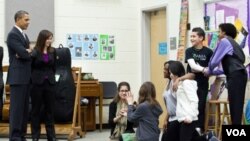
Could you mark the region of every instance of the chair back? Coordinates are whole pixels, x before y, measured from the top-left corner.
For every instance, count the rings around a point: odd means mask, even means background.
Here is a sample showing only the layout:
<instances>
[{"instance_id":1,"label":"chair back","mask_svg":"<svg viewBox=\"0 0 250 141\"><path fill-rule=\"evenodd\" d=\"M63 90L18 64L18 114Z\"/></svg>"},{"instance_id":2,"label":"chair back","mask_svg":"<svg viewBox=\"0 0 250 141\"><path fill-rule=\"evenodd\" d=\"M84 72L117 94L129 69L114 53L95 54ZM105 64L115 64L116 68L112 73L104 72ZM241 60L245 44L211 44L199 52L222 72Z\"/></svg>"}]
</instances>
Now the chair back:
<instances>
[{"instance_id":1,"label":"chair back","mask_svg":"<svg viewBox=\"0 0 250 141\"><path fill-rule=\"evenodd\" d=\"M116 82L112 81L100 81L99 84L100 82L103 86L103 99L110 99L114 98L114 97L117 93L117 86Z\"/></svg>"}]
</instances>

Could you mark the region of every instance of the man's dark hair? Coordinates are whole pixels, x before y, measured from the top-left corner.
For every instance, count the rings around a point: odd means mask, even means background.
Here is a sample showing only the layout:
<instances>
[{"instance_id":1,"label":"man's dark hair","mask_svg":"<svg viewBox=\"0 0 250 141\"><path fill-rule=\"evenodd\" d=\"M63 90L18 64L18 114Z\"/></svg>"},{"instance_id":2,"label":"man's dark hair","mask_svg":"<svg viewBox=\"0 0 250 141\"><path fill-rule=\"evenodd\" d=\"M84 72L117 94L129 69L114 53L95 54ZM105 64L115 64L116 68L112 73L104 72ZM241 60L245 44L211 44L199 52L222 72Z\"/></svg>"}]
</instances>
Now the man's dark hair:
<instances>
[{"instance_id":1,"label":"man's dark hair","mask_svg":"<svg viewBox=\"0 0 250 141\"><path fill-rule=\"evenodd\" d=\"M20 11L17 11L14 17L15 22L19 19L23 17L25 14L29 14L29 13L23 10L18 10Z\"/></svg>"},{"instance_id":2,"label":"man's dark hair","mask_svg":"<svg viewBox=\"0 0 250 141\"><path fill-rule=\"evenodd\" d=\"M192 29L192 32L196 32L199 37L203 37L203 42L205 39L205 32L202 28L198 27L196 27Z\"/></svg>"},{"instance_id":3,"label":"man's dark hair","mask_svg":"<svg viewBox=\"0 0 250 141\"><path fill-rule=\"evenodd\" d=\"M222 32L225 32L225 35L228 36L229 36L234 39L237 35L237 30L235 26L233 24L229 23L223 23L219 25L219 29L220 28Z\"/></svg>"}]
</instances>

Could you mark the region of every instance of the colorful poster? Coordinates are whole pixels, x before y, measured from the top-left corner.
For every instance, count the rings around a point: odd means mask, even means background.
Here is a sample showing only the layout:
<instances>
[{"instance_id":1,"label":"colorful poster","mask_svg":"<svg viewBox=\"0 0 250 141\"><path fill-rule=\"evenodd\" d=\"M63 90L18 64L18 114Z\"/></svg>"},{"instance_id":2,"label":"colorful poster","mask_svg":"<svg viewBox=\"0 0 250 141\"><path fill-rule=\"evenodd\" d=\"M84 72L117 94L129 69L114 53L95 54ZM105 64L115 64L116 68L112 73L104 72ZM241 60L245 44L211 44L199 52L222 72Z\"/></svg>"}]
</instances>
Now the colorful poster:
<instances>
[{"instance_id":1,"label":"colorful poster","mask_svg":"<svg viewBox=\"0 0 250 141\"><path fill-rule=\"evenodd\" d=\"M67 46L69 47L71 54L71 58L74 60L81 60L83 56L82 53L83 55L82 44L82 35L78 34L67 34Z\"/></svg>"},{"instance_id":2,"label":"colorful poster","mask_svg":"<svg viewBox=\"0 0 250 141\"><path fill-rule=\"evenodd\" d=\"M100 35L100 42L99 40L100 48L100 60L114 60L115 58L115 40L113 35Z\"/></svg>"},{"instance_id":3,"label":"colorful poster","mask_svg":"<svg viewBox=\"0 0 250 141\"><path fill-rule=\"evenodd\" d=\"M71 54L72 59L75 60L99 60L97 59L104 60L114 60L115 58L115 40L114 36L110 35L89 34L88 34L67 34L66 38L67 42L67 46L69 47Z\"/></svg>"},{"instance_id":4,"label":"colorful poster","mask_svg":"<svg viewBox=\"0 0 250 141\"><path fill-rule=\"evenodd\" d=\"M212 49L213 51L216 47L219 39L218 38L218 31L207 31L206 33L206 37L204 45Z\"/></svg>"},{"instance_id":5,"label":"colorful poster","mask_svg":"<svg viewBox=\"0 0 250 141\"><path fill-rule=\"evenodd\" d=\"M88 60L97 60L99 58L98 47L98 35L96 34L83 34L83 59Z\"/></svg>"}]
</instances>

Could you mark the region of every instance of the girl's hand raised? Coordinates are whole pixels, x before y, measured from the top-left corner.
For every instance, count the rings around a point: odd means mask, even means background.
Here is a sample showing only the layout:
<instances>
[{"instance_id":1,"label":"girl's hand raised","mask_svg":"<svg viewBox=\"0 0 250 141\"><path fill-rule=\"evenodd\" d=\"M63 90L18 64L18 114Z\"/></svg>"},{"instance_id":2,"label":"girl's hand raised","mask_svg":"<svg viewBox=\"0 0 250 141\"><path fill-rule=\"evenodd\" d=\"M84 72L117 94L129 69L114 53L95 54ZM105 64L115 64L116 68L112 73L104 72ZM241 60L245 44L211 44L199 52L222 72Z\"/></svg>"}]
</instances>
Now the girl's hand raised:
<instances>
[{"instance_id":1,"label":"girl's hand raised","mask_svg":"<svg viewBox=\"0 0 250 141\"><path fill-rule=\"evenodd\" d=\"M128 105L133 105L134 99L133 101L134 97L133 99L133 94L129 91L127 94L126 100L127 100Z\"/></svg>"}]
</instances>

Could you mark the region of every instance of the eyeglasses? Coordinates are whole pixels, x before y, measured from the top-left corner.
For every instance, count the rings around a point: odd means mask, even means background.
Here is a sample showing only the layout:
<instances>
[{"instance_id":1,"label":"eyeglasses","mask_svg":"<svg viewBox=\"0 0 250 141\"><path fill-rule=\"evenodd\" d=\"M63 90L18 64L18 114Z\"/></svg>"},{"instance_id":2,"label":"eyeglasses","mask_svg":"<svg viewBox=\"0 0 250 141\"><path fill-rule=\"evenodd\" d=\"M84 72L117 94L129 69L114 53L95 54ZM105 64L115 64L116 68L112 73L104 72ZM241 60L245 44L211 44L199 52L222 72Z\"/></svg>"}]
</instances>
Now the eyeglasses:
<instances>
[{"instance_id":1,"label":"eyeglasses","mask_svg":"<svg viewBox=\"0 0 250 141\"><path fill-rule=\"evenodd\" d=\"M120 90L120 92L128 92L128 90Z\"/></svg>"}]
</instances>

